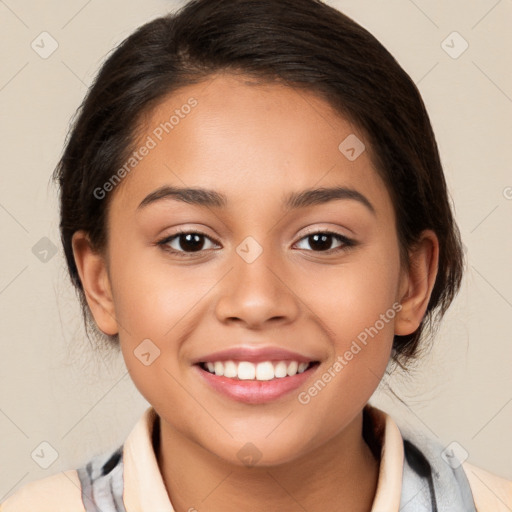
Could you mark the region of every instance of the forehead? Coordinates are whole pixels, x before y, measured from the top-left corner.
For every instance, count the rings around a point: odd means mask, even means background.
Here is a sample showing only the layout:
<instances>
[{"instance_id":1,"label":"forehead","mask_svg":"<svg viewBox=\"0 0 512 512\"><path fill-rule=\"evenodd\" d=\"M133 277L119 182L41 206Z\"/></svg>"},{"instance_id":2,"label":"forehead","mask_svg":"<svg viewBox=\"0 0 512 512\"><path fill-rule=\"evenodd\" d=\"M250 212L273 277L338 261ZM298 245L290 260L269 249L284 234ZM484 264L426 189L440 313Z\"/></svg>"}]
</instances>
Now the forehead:
<instances>
[{"instance_id":1,"label":"forehead","mask_svg":"<svg viewBox=\"0 0 512 512\"><path fill-rule=\"evenodd\" d=\"M385 187L374 169L369 154L369 145L358 128L331 108L328 103L311 92L276 83L257 83L246 77L222 74L211 77L203 82L185 87L169 95L143 117L135 150L139 149L139 158L115 191L115 203L124 208L135 209L148 193L164 185L184 187L201 187L219 191L228 197L228 204L257 196L262 200L281 200L283 193L315 187L328 187L338 185L364 190L377 202L390 202Z\"/></svg>"}]
</instances>

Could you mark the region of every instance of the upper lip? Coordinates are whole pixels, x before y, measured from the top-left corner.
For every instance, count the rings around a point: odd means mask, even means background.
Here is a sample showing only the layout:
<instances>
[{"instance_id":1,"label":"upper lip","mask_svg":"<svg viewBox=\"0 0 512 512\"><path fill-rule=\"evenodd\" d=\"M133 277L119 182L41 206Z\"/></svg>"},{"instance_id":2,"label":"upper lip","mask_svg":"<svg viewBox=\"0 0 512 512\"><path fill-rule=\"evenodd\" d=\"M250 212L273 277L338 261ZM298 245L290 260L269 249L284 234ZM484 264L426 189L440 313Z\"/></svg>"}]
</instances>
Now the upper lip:
<instances>
[{"instance_id":1,"label":"upper lip","mask_svg":"<svg viewBox=\"0 0 512 512\"><path fill-rule=\"evenodd\" d=\"M282 360L290 360L308 363L317 359L310 357L279 347L258 347L238 346L215 352L195 359L192 364L221 361L233 360L253 362L254 363L273 360L277 361Z\"/></svg>"}]
</instances>

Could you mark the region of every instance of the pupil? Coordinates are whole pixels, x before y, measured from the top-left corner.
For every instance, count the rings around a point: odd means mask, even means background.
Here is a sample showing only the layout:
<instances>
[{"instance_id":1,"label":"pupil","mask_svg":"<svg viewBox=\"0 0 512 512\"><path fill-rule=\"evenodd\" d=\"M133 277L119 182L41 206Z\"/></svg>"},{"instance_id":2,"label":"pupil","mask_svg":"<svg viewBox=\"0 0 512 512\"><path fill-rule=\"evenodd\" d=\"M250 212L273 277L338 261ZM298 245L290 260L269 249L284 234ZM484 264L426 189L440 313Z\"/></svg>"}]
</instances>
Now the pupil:
<instances>
[{"instance_id":1,"label":"pupil","mask_svg":"<svg viewBox=\"0 0 512 512\"><path fill-rule=\"evenodd\" d=\"M201 235L192 233L193 234L180 235L180 246L184 249L189 249L192 251L197 251L201 250L204 244L204 240L203 240ZM182 242L185 240L185 243Z\"/></svg>"},{"instance_id":2,"label":"pupil","mask_svg":"<svg viewBox=\"0 0 512 512\"><path fill-rule=\"evenodd\" d=\"M319 251L327 250L330 248L332 240L332 235L328 234L315 234L310 236L313 240L313 243L309 243L313 249L321 250Z\"/></svg>"}]
</instances>

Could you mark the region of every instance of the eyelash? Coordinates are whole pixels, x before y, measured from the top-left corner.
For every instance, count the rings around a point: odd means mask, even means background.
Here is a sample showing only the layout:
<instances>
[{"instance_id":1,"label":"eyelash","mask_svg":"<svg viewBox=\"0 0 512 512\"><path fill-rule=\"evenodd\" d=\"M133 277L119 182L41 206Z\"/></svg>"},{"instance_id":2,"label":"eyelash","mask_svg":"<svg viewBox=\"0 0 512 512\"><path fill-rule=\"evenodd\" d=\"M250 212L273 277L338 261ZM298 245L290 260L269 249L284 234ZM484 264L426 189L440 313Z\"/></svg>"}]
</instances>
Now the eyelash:
<instances>
[{"instance_id":1,"label":"eyelash","mask_svg":"<svg viewBox=\"0 0 512 512\"><path fill-rule=\"evenodd\" d=\"M205 251L203 250L189 252L176 250L169 247L167 244L182 235L197 235L202 236L210 240L219 245L218 241L207 235L198 231L179 230L179 231L156 242L157 245L167 252L180 257L188 258ZM331 235L336 240L342 243L343 245L329 250L321 251L308 250L308 252L313 252L321 254L330 254L349 249L357 245L357 242L338 233L326 230L319 230L307 234L299 240L299 242L310 237L318 234Z\"/></svg>"}]
</instances>

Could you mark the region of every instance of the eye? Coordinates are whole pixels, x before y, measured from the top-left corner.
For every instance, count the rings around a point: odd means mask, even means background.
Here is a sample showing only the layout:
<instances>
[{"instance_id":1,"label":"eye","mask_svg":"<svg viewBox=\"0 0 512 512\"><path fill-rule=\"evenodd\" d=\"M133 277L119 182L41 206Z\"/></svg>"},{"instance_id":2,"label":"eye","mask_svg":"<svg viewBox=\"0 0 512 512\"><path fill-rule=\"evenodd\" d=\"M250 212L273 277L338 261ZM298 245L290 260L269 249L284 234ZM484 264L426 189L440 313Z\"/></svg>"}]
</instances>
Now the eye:
<instances>
[{"instance_id":1,"label":"eye","mask_svg":"<svg viewBox=\"0 0 512 512\"><path fill-rule=\"evenodd\" d=\"M325 252L330 253L337 252L356 245L355 241L348 238L343 235L333 232L327 231L320 231L311 233L304 237L298 242L307 241L314 252ZM338 242L339 246L331 247L333 242ZM304 247L299 247L300 249L304 249Z\"/></svg>"},{"instance_id":2,"label":"eye","mask_svg":"<svg viewBox=\"0 0 512 512\"><path fill-rule=\"evenodd\" d=\"M162 246L164 250L182 256L186 256L190 253L200 252L205 249L210 249L217 244L212 241L212 239L203 233L194 231L181 231L178 233L167 237L157 242L157 245Z\"/></svg>"},{"instance_id":3,"label":"eye","mask_svg":"<svg viewBox=\"0 0 512 512\"><path fill-rule=\"evenodd\" d=\"M157 245L162 247L166 251L179 256L188 257L195 253L199 253L206 249L212 249L219 246L218 242L214 240L205 234L197 231L180 231L157 242ZM327 231L318 231L307 235L300 240L299 244L305 241L312 248L300 247L298 249L305 249L309 251L326 253L330 254L347 249L356 245L356 242L338 233ZM333 242L338 243L336 247L332 247Z\"/></svg>"}]
</instances>

